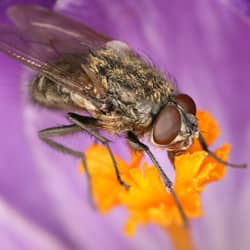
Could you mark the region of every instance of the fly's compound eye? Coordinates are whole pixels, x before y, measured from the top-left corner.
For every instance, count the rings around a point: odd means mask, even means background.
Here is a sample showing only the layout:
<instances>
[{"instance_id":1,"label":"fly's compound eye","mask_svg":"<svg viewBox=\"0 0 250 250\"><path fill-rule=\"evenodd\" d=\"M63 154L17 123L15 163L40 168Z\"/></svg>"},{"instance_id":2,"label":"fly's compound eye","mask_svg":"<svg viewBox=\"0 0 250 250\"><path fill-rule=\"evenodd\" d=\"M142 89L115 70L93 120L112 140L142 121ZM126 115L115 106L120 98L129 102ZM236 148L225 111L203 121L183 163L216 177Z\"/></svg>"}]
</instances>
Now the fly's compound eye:
<instances>
[{"instance_id":1,"label":"fly's compound eye","mask_svg":"<svg viewBox=\"0 0 250 250\"><path fill-rule=\"evenodd\" d=\"M190 113L194 115L196 114L196 105L194 101L189 95L183 94L177 94L175 98L177 103L183 108L186 113Z\"/></svg>"},{"instance_id":2,"label":"fly's compound eye","mask_svg":"<svg viewBox=\"0 0 250 250\"><path fill-rule=\"evenodd\" d=\"M176 138L180 131L181 127L181 117L180 113L175 106L165 106L160 112L154 124L153 129L153 140L156 144L160 145L165 146L169 144Z\"/></svg>"}]
</instances>

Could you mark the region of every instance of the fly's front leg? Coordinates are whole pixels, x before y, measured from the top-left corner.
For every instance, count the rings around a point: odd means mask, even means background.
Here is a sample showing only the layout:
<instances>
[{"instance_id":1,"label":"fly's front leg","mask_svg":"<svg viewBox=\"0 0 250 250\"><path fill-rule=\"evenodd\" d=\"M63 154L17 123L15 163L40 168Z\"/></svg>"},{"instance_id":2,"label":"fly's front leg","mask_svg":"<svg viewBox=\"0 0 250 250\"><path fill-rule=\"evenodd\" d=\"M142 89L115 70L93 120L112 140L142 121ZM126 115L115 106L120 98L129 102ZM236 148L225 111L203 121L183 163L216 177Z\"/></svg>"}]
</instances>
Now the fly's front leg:
<instances>
[{"instance_id":1,"label":"fly's front leg","mask_svg":"<svg viewBox=\"0 0 250 250\"><path fill-rule=\"evenodd\" d=\"M56 127L49 128L42 130L38 132L39 136L40 139L52 148L58 151L81 159L86 175L88 182L88 190L90 201L93 207L95 207L93 199L93 194L91 178L84 153L79 151L74 150L62 144L55 141L55 140L51 139L51 137L58 137L81 132L82 130L81 128L74 124L70 125L68 125Z\"/></svg>"},{"instance_id":2,"label":"fly's front leg","mask_svg":"<svg viewBox=\"0 0 250 250\"><path fill-rule=\"evenodd\" d=\"M128 132L127 137L131 144L137 148L145 152L149 157L154 165L157 169L160 175L165 186L169 191L173 198L179 211L181 217L185 226L188 226L188 220L186 215L175 192L173 189L173 184L172 182L163 170L161 166L159 164L155 157L151 151L148 146L139 141L139 140L135 134L131 132Z\"/></svg>"},{"instance_id":3,"label":"fly's front leg","mask_svg":"<svg viewBox=\"0 0 250 250\"><path fill-rule=\"evenodd\" d=\"M98 121L93 118L86 117L73 113L68 113L68 119L83 130L85 131L92 136L98 141L102 143L107 149L111 158L114 168L117 180L127 191L129 189L129 185L124 182L121 177L120 174L118 166L112 151L109 144L110 142L108 139L103 136L97 131L88 125L91 123L91 119L92 120L96 122L96 127L98 127Z\"/></svg>"},{"instance_id":4,"label":"fly's front leg","mask_svg":"<svg viewBox=\"0 0 250 250\"><path fill-rule=\"evenodd\" d=\"M199 133L199 135L198 140L203 150L209 154L207 155L209 155L217 161L218 163L223 164L229 167L238 168L247 168L247 164L236 164L230 163L226 161L223 160L219 157L213 152L209 149L207 144L201 133Z\"/></svg>"}]
</instances>

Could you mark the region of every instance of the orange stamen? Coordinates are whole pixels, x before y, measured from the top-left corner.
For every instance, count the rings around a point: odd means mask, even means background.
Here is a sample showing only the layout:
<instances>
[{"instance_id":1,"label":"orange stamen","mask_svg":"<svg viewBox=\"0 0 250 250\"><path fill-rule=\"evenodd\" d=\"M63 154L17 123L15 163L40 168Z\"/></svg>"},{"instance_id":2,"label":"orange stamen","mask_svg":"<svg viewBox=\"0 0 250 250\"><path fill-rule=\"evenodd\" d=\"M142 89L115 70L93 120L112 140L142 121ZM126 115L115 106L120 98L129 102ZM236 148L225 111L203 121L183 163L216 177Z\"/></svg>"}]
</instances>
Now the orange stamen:
<instances>
[{"instance_id":1,"label":"orange stamen","mask_svg":"<svg viewBox=\"0 0 250 250\"><path fill-rule=\"evenodd\" d=\"M100 212L107 212L117 206L121 206L125 207L128 213L128 218L124 228L127 235L134 235L137 226L152 223L157 225L167 230L171 236L172 240L180 242L178 249L183 249L180 244L185 245L184 243L190 240L182 226L182 221L178 210L172 197L167 191L163 184L156 168L142 161L143 155L131 150L131 160L129 164L118 157L116 158L122 179L130 186L130 190L126 191L117 181L111 159L105 147L98 145L92 145L86 152L88 165L92 179L94 199ZM179 156L175 157L175 166L176 174L174 184L174 189L186 214L189 219L197 218L202 216L201 201L200 194L208 183L219 180L225 176L225 166L217 162L202 150L197 140L196 140L191 148ZM209 146L219 135L218 126L208 113L199 111L197 115L199 123L199 128ZM223 160L227 160L230 148L227 143L214 152ZM178 239L183 236L183 242ZM81 166L81 173L84 168Z\"/></svg>"}]
</instances>

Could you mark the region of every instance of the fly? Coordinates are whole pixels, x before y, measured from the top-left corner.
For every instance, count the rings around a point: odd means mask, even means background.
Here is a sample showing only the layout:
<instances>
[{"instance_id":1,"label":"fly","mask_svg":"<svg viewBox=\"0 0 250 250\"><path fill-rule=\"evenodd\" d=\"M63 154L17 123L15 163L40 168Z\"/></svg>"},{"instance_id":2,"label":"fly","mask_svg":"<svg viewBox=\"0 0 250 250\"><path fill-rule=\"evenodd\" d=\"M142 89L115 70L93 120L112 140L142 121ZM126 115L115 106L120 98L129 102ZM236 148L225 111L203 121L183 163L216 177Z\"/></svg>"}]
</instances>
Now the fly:
<instances>
[{"instance_id":1,"label":"fly","mask_svg":"<svg viewBox=\"0 0 250 250\"><path fill-rule=\"evenodd\" d=\"M31 85L31 95L34 101L50 109L56 109L68 111L68 119L72 124L44 129L38 133L41 140L56 150L80 158L87 174L90 192L91 188L90 177L84 154L56 142L53 137L86 131L107 148L113 163L118 182L128 190L129 186L121 178L118 167L110 146L110 141L100 134L98 130L104 130L114 135L125 134L131 146L143 151L148 155L159 172L165 186L169 191L174 199L184 223L187 224L187 218L173 189L173 184L165 173L148 146L141 142L139 138L145 134L149 134L151 143L156 146L167 150L171 158L189 148L192 144L194 138L198 138L203 149L220 163L233 167L243 168L247 165L238 165L229 163L222 160L209 150L206 143L198 129L196 114L196 106L194 100L188 95L177 92L173 87L172 82L157 69L143 60L139 55L123 42L114 40L104 35L97 33L83 24L45 8L27 5L16 5L8 9L8 14L14 24L8 25L0 25L0 50L38 72ZM83 111L87 113L86 117L78 113Z\"/></svg>"}]
</instances>

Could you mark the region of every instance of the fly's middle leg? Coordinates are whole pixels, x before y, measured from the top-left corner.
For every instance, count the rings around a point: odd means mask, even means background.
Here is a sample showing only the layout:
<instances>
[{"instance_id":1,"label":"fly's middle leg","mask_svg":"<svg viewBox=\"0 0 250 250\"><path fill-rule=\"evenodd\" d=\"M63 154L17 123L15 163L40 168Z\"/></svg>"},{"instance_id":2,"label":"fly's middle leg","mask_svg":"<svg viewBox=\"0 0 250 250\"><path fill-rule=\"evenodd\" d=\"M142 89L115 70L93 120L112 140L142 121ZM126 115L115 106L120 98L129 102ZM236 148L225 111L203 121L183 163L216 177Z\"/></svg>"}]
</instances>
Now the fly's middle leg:
<instances>
[{"instance_id":1,"label":"fly's middle leg","mask_svg":"<svg viewBox=\"0 0 250 250\"><path fill-rule=\"evenodd\" d=\"M80 128L92 136L98 141L104 145L107 149L111 158L114 168L117 180L127 191L129 189L129 185L124 182L121 177L116 159L115 158L110 146L110 141L99 133L98 131L93 128L96 127L98 128L98 122L96 119L89 117L82 116L78 114L74 113L68 113L68 119Z\"/></svg>"}]
</instances>

